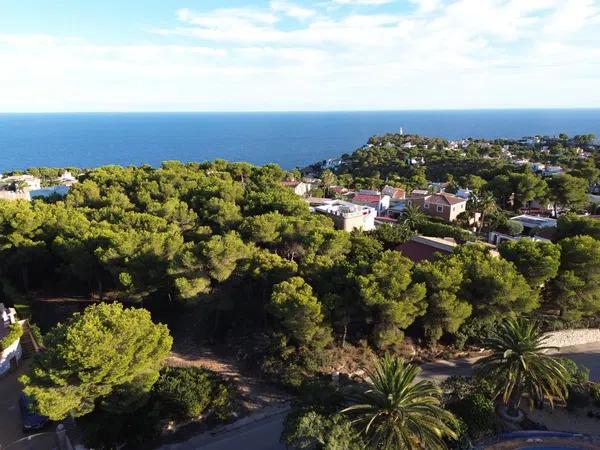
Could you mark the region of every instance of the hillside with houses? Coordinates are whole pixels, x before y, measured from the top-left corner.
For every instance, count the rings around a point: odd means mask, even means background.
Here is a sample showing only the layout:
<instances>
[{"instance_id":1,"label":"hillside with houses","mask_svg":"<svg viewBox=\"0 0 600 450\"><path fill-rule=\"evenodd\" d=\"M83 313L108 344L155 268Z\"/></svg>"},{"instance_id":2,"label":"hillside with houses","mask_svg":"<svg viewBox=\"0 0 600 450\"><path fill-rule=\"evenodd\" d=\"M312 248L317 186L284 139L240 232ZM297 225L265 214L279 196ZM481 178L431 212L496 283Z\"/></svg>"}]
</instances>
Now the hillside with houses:
<instances>
[{"instance_id":1,"label":"hillside with houses","mask_svg":"<svg viewBox=\"0 0 600 450\"><path fill-rule=\"evenodd\" d=\"M589 406L589 422L577 420L586 427L594 425L599 388L597 368L590 374L570 359L547 355L541 345L549 335L563 347L576 346L575 361L589 361L588 345L597 345L600 311L600 220L596 204L600 173L597 142L591 137L528 138L520 141L446 140L396 134L373 138L356 152L300 170L222 161L199 163L164 162L160 167L108 166L83 171L36 169L6 175L0 180L6 193L0 200L0 289L3 344L1 371L22 370L23 398L33 406L39 424L74 416L81 442L93 448L156 446L185 438L191 430L205 430L273 406L289 412L282 439L293 446L314 438L311 422L357 449L365 446L345 412L355 392L369 388L374 369L404 377L412 389L420 364L426 377L452 368L445 376L468 375L465 379L450 378L442 389L428 383L432 401L446 420L450 440L456 423L463 423L460 440L479 442L510 426L523 429L534 414L541 426L550 419L520 404L528 398L547 412L550 399L567 415ZM492 342L517 342L514 355L521 355L520 339L528 338L526 358L538 358L550 372L510 374L510 366L500 365L497 373L482 357L506 353ZM502 397L516 375L527 389ZM36 196L36 190L67 186L66 191ZM551 333L572 329L563 337Z\"/></svg>"}]
</instances>

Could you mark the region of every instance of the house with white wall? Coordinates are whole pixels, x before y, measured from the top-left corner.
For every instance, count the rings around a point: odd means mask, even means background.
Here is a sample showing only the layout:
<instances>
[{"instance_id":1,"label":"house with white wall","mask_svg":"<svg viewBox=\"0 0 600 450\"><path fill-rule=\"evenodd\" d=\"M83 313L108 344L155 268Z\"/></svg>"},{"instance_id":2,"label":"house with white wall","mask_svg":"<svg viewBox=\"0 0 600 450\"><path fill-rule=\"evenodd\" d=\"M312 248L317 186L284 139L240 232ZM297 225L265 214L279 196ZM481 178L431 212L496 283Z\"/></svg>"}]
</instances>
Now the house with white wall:
<instances>
[{"instance_id":1,"label":"house with white wall","mask_svg":"<svg viewBox=\"0 0 600 450\"><path fill-rule=\"evenodd\" d=\"M12 339L15 334L13 330L16 327L22 327L16 317L16 312L14 308L6 308L3 303L0 303L0 376L1 376L16 368L22 356L22 349L20 339L22 333L18 333L16 338Z\"/></svg>"}]
</instances>

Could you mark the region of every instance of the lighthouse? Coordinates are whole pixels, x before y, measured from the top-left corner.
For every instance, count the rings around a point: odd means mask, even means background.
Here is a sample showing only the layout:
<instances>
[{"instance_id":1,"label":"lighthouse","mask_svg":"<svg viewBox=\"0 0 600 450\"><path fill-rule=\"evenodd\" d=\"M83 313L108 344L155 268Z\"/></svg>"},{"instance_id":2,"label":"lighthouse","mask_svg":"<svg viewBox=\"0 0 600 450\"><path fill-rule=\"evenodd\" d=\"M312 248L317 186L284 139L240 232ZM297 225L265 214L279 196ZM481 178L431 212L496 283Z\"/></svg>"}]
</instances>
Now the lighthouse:
<instances>
[{"instance_id":1,"label":"lighthouse","mask_svg":"<svg viewBox=\"0 0 600 450\"><path fill-rule=\"evenodd\" d=\"M400 132L399 130L400 135L403 135L403 127L400 127Z\"/></svg>"}]
</instances>

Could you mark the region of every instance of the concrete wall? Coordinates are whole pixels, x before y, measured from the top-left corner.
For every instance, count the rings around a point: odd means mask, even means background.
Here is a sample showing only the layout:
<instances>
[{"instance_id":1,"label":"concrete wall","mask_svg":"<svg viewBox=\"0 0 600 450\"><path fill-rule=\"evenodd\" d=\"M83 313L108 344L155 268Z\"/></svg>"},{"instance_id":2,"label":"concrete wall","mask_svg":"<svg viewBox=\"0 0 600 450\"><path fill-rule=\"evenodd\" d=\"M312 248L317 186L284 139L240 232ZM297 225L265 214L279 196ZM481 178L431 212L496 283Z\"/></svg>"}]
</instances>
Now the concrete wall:
<instances>
[{"instance_id":1,"label":"concrete wall","mask_svg":"<svg viewBox=\"0 0 600 450\"><path fill-rule=\"evenodd\" d=\"M31 200L29 191L17 192L0 190L0 200L25 200L29 201Z\"/></svg>"},{"instance_id":2,"label":"concrete wall","mask_svg":"<svg viewBox=\"0 0 600 450\"><path fill-rule=\"evenodd\" d=\"M7 373L11 367L11 359L15 358L16 362L20 361L22 353L22 349L20 343L20 339L16 339L10 346L3 350L0 356L0 375Z\"/></svg>"}]
</instances>

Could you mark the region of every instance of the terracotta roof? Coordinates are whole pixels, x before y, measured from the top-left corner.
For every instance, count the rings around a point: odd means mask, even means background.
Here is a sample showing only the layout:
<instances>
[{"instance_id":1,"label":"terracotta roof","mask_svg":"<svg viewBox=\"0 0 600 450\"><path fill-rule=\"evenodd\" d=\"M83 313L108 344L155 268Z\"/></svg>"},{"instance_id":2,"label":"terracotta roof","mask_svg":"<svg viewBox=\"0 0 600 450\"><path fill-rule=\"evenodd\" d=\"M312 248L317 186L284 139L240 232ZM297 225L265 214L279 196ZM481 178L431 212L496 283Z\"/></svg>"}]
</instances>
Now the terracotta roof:
<instances>
[{"instance_id":1,"label":"terracotta roof","mask_svg":"<svg viewBox=\"0 0 600 450\"><path fill-rule=\"evenodd\" d=\"M536 231L535 236L537 237L544 238L550 240L554 237L554 235L556 232L556 227L545 227Z\"/></svg>"},{"instance_id":2,"label":"terracotta roof","mask_svg":"<svg viewBox=\"0 0 600 450\"><path fill-rule=\"evenodd\" d=\"M281 183L285 186L290 187L295 187L299 185L301 183L298 181L284 181Z\"/></svg>"},{"instance_id":3,"label":"terracotta roof","mask_svg":"<svg viewBox=\"0 0 600 450\"><path fill-rule=\"evenodd\" d=\"M406 257L416 263L425 260L434 261L436 253L451 253L450 251L446 251L438 248L433 247L429 245L417 242L411 241L407 242L399 245L396 249Z\"/></svg>"},{"instance_id":4,"label":"terracotta roof","mask_svg":"<svg viewBox=\"0 0 600 450\"><path fill-rule=\"evenodd\" d=\"M454 205L466 202L466 200L460 197L451 194L443 193L437 193L439 194L434 194L428 197L427 198L427 202L432 204L449 205Z\"/></svg>"},{"instance_id":5,"label":"terracotta roof","mask_svg":"<svg viewBox=\"0 0 600 450\"><path fill-rule=\"evenodd\" d=\"M389 195L394 199L404 199L406 194L406 191L402 188L397 188L389 186L385 186L382 191L382 193Z\"/></svg>"},{"instance_id":6,"label":"terracotta roof","mask_svg":"<svg viewBox=\"0 0 600 450\"><path fill-rule=\"evenodd\" d=\"M380 196L378 195L360 194L356 194L352 199L353 202L368 203L378 203L380 200Z\"/></svg>"},{"instance_id":7,"label":"terracotta roof","mask_svg":"<svg viewBox=\"0 0 600 450\"><path fill-rule=\"evenodd\" d=\"M349 189L345 187L337 186L333 186L329 188L336 193L341 194L349 192Z\"/></svg>"}]
</instances>

